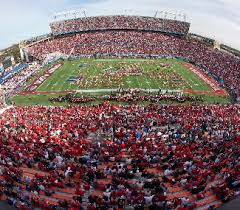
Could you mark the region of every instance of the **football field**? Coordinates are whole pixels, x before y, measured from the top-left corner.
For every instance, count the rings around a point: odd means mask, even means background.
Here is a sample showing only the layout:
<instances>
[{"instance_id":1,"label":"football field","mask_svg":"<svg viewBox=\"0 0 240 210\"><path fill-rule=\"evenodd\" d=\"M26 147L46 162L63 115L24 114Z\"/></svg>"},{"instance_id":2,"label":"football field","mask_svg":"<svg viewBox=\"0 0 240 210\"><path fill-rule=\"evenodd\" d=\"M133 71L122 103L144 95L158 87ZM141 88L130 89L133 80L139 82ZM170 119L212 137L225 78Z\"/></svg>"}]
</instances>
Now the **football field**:
<instances>
[{"instance_id":1,"label":"football field","mask_svg":"<svg viewBox=\"0 0 240 210\"><path fill-rule=\"evenodd\" d=\"M91 89L109 89L122 88L126 89L131 88L154 89L167 89L172 90L176 89L181 90L197 90L210 91L211 89L205 82L198 78L195 74L191 72L179 61L171 59L148 60L138 59L95 59L86 60L82 59L83 60L65 61L64 63L60 68L37 88L37 91L55 91L68 90ZM71 81L70 78L78 78L80 79L77 81Z\"/></svg>"},{"instance_id":2,"label":"football field","mask_svg":"<svg viewBox=\"0 0 240 210\"><path fill-rule=\"evenodd\" d=\"M49 98L54 96L65 95L68 93L79 93L87 95L102 94L108 94L119 89L135 89L148 90L154 92L160 91L167 92L197 95L201 95L206 103L227 103L229 99L226 95L217 94L212 88L202 74L201 77L189 68L189 64L183 61L174 59L86 59L64 60L52 65L58 65L54 70L52 66L48 66L42 69L39 73L29 80L25 88L16 96L11 100L15 103L21 105L30 105L34 104L51 105Z\"/></svg>"}]
</instances>

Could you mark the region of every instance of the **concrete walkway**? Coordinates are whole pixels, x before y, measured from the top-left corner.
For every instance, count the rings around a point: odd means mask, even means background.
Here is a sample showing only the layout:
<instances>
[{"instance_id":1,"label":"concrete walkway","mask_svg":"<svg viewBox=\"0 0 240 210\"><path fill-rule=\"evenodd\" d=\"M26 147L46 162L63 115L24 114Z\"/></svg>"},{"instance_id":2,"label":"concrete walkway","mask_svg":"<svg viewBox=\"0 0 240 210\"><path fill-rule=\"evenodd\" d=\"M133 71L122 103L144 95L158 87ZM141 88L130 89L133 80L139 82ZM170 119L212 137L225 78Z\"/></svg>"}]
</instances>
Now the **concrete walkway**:
<instances>
[{"instance_id":1,"label":"concrete walkway","mask_svg":"<svg viewBox=\"0 0 240 210\"><path fill-rule=\"evenodd\" d=\"M12 105L7 107L6 107L2 109L0 109L0 115L6 111L8 109L12 108L13 106Z\"/></svg>"}]
</instances>

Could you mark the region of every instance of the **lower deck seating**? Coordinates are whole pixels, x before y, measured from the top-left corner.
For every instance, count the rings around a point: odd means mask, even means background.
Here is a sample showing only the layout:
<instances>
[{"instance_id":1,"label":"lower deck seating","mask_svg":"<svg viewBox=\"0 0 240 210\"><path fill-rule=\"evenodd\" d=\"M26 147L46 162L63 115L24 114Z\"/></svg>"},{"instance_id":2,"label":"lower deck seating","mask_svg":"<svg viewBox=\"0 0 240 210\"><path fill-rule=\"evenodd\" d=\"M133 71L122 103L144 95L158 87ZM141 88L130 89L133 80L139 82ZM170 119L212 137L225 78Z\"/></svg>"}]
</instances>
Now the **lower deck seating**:
<instances>
[{"instance_id":1,"label":"lower deck seating","mask_svg":"<svg viewBox=\"0 0 240 210\"><path fill-rule=\"evenodd\" d=\"M208 209L218 207L236 196L239 189L239 175L238 150L240 141L239 134L239 105L205 106L185 105L181 106L165 105L161 106L151 105L144 107L137 105L125 106L104 104L90 107L14 107L3 113L0 123L1 144L0 157L0 172L1 200L8 200L10 204L22 209L30 209L34 208L51 209L58 207L73 209L144 209L158 209L162 208L182 210L193 209ZM104 138L99 137L99 133L104 133ZM104 113L104 117L100 117Z\"/></svg>"}]
</instances>

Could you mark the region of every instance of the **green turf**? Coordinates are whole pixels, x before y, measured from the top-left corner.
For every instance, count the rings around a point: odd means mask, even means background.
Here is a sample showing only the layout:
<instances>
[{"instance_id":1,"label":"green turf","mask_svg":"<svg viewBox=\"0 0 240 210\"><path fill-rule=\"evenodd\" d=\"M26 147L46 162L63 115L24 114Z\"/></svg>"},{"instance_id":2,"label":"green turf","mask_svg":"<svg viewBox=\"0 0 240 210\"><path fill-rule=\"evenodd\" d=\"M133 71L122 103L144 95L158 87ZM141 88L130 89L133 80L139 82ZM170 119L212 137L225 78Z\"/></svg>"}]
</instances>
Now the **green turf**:
<instances>
[{"instance_id":1,"label":"green turf","mask_svg":"<svg viewBox=\"0 0 240 210\"><path fill-rule=\"evenodd\" d=\"M160 59L155 61L151 60L131 59L115 59L109 60L80 59L82 60L65 61L63 65L40 86L36 91L49 91L68 90L91 89L97 89L126 88L159 89L178 89L201 90L212 90L205 82L198 78L195 74L191 72L182 65L180 61L178 61L171 59ZM108 82L103 76L104 70L109 68L116 69L123 65L123 61L127 65L131 65L133 64L138 65L143 72L143 74L139 76L123 76L121 84L112 82L113 81ZM84 82L88 82L89 85L81 86L76 83L72 83L67 80L72 76L78 76L83 74L84 78ZM104 80L106 84L102 84L99 82L96 84L90 81L96 76L100 78L99 81ZM173 74L181 77L182 81L173 81ZM88 65L86 68L80 68L78 64L84 63ZM168 64L172 66L168 68L160 67L163 64ZM165 76L161 79L154 75L161 74ZM182 87L178 85L183 84ZM150 73L153 76L149 76ZM157 69L158 65L160 68Z\"/></svg>"}]
</instances>

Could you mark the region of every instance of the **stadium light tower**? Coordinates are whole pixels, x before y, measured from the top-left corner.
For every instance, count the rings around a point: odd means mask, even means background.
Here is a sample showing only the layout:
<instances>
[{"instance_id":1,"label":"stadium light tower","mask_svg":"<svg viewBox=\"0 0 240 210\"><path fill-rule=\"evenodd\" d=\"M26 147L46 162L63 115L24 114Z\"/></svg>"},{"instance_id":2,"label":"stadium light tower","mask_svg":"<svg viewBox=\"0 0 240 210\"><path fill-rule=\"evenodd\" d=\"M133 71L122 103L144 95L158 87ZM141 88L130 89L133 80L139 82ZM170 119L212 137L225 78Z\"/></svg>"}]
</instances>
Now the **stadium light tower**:
<instances>
[{"instance_id":1,"label":"stadium light tower","mask_svg":"<svg viewBox=\"0 0 240 210\"><path fill-rule=\"evenodd\" d=\"M183 15L184 18L185 23L186 21L186 14L184 14L184 17Z\"/></svg>"},{"instance_id":2,"label":"stadium light tower","mask_svg":"<svg viewBox=\"0 0 240 210\"><path fill-rule=\"evenodd\" d=\"M164 18L166 19L168 14L169 13L165 11Z\"/></svg>"},{"instance_id":3,"label":"stadium light tower","mask_svg":"<svg viewBox=\"0 0 240 210\"><path fill-rule=\"evenodd\" d=\"M83 10L84 17L86 18L87 16L86 17L86 12L87 11Z\"/></svg>"},{"instance_id":4,"label":"stadium light tower","mask_svg":"<svg viewBox=\"0 0 240 210\"><path fill-rule=\"evenodd\" d=\"M79 9L68 11L57 13L56 12L53 16L54 21L60 21L75 18L73 19L85 17L86 19L87 15L86 12L87 10L83 8L82 8L80 9ZM177 20L186 21L186 15L184 14L173 12L165 11L156 9L156 10L151 11L149 12L148 10L148 15L150 15L152 17L156 18L158 17L164 19L168 19ZM141 11L129 9L124 9L126 10L117 10L115 13L115 15L127 15L125 16L132 15L143 16L144 11ZM103 15L109 14L109 12L112 16L113 11L107 10L101 10L101 13L106 13ZM100 14L98 13L97 13L98 15Z\"/></svg>"}]
</instances>

